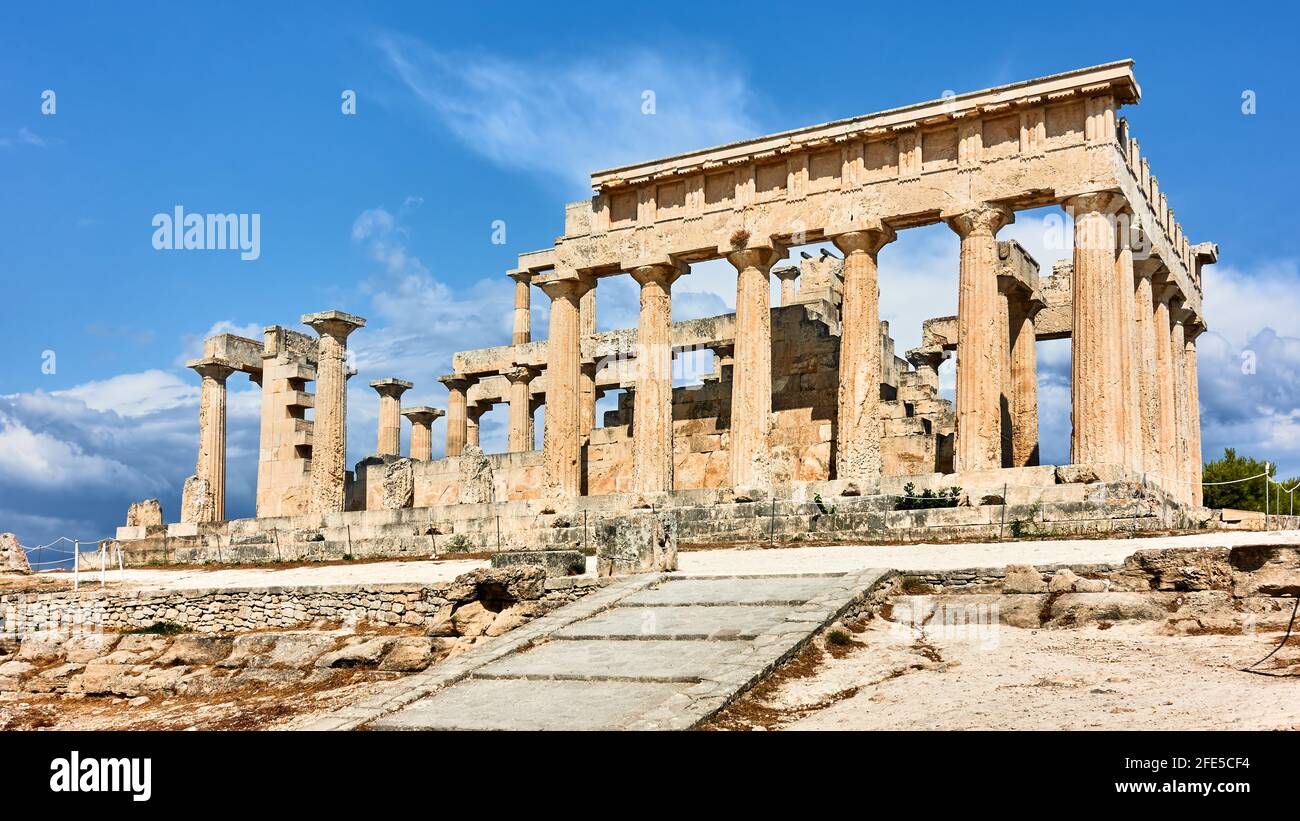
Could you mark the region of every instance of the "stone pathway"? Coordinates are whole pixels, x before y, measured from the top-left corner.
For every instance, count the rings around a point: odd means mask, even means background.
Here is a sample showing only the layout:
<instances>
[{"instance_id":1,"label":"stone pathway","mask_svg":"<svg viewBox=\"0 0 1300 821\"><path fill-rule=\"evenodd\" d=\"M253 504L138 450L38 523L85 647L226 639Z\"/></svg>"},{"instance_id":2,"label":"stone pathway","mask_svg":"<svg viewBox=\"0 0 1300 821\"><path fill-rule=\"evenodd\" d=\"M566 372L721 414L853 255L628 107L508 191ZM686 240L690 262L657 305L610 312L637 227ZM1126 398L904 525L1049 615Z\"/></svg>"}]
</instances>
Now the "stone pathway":
<instances>
[{"instance_id":1,"label":"stone pathway","mask_svg":"<svg viewBox=\"0 0 1300 821\"><path fill-rule=\"evenodd\" d=\"M357 705L314 722L308 729L470 730L493 729L689 729L704 720L796 653L817 630L834 620L889 573L872 569L812 575L714 576L705 577L653 575L622 580L466 654L396 683L392 688Z\"/></svg>"}]
</instances>

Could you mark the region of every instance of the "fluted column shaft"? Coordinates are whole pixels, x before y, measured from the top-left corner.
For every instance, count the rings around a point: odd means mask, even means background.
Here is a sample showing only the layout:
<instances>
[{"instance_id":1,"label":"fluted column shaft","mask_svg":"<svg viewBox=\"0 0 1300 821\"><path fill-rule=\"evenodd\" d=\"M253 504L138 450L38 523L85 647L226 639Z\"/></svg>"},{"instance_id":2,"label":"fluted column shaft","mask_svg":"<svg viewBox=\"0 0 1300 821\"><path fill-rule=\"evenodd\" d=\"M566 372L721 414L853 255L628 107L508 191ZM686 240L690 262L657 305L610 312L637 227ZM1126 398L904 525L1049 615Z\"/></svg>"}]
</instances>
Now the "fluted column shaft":
<instances>
[{"instance_id":1,"label":"fluted column shaft","mask_svg":"<svg viewBox=\"0 0 1300 821\"><path fill-rule=\"evenodd\" d=\"M1141 400L1139 370L1137 359L1137 314L1133 249L1126 220L1121 220L1117 226L1115 278L1115 294L1118 301L1119 331L1117 337L1121 392L1120 399L1122 414L1116 421L1116 431L1122 437L1126 465L1139 474L1144 470L1140 412Z\"/></svg>"},{"instance_id":2,"label":"fluted column shaft","mask_svg":"<svg viewBox=\"0 0 1300 821\"><path fill-rule=\"evenodd\" d=\"M411 422L410 450L410 458L414 460L425 461L432 459L432 433L431 426L436 419L444 415L443 410L426 406L407 408L403 413Z\"/></svg>"},{"instance_id":3,"label":"fluted column shaft","mask_svg":"<svg viewBox=\"0 0 1300 821\"><path fill-rule=\"evenodd\" d=\"M1022 294L1012 294L1008 299L1009 365L1009 382L1007 389L1010 407L1011 427L1011 467L1035 466L1039 464L1039 446L1035 312L1038 306Z\"/></svg>"},{"instance_id":4,"label":"fluted column shaft","mask_svg":"<svg viewBox=\"0 0 1300 821\"><path fill-rule=\"evenodd\" d=\"M199 448L195 475L206 483L209 504L204 506L212 521L224 521L227 418L226 385L227 379L234 369L224 364L208 361L190 365L202 378L200 394L199 427Z\"/></svg>"},{"instance_id":5,"label":"fluted column shaft","mask_svg":"<svg viewBox=\"0 0 1300 821\"><path fill-rule=\"evenodd\" d=\"M531 439L531 396L530 383L537 373L530 368L520 366L506 370L503 375L509 380L508 451L513 452L521 452L531 450L533 446Z\"/></svg>"},{"instance_id":6,"label":"fluted column shaft","mask_svg":"<svg viewBox=\"0 0 1300 821\"><path fill-rule=\"evenodd\" d=\"M770 291L770 268L782 255L773 248L753 248L731 252L727 257L737 269L736 334L732 381L730 432L730 479L733 487L770 485L771 477L765 468L772 403Z\"/></svg>"},{"instance_id":7,"label":"fluted column shaft","mask_svg":"<svg viewBox=\"0 0 1300 821\"><path fill-rule=\"evenodd\" d=\"M376 454L382 456L387 455L400 456L401 409L401 395L412 387L412 383L393 378L372 381L370 385L379 395L378 433Z\"/></svg>"},{"instance_id":8,"label":"fluted column shaft","mask_svg":"<svg viewBox=\"0 0 1300 821\"><path fill-rule=\"evenodd\" d=\"M549 281L541 286L552 301L547 348L547 390L543 440L543 459L549 494L561 498L573 497L581 494L581 442L579 410L579 395L581 332L581 298L592 288L590 280L576 278Z\"/></svg>"},{"instance_id":9,"label":"fluted column shaft","mask_svg":"<svg viewBox=\"0 0 1300 821\"><path fill-rule=\"evenodd\" d=\"M1162 480L1161 484L1168 493L1176 496L1179 486L1177 480L1179 471L1176 459L1177 437L1175 430L1176 422L1176 408L1174 392L1175 380L1172 345L1172 328L1170 302L1171 295L1165 288L1156 296L1153 333L1155 348L1155 366L1158 395L1159 416L1158 431L1159 472Z\"/></svg>"},{"instance_id":10,"label":"fluted column shaft","mask_svg":"<svg viewBox=\"0 0 1300 821\"><path fill-rule=\"evenodd\" d=\"M349 334L365 322L360 318L333 311L304 316L302 321L319 333L317 372L310 480L309 512L316 514L341 512L345 507L347 386L346 341Z\"/></svg>"},{"instance_id":11,"label":"fluted column shaft","mask_svg":"<svg viewBox=\"0 0 1300 821\"><path fill-rule=\"evenodd\" d=\"M1174 477L1177 481L1173 492L1180 501L1190 503L1192 499L1190 460L1190 411L1184 326L1182 322L1182 309L1171 307L1170 352L1174 414Z\"/></svg>"},{"instance_id":12,"label":"fluted column shaft","mask_svg":"<svg viewBox=\"0 0 1300 821\"><path fill-rule=\"evenodd\" d=\"M837 400L836 478L878 482L882 474L881 442L883 427L880 402L880 388L882 377L877 254L882 247L895 239L895 231L883 226L879 229L856 231L833 237L834 243L844 255L843 273L842 320L839 361L839 380Z\"/></svg>"},{"instance_id":13,"label":"fluted column shaft","mask_svg":"<svg viewBox=\"0 0 1300 821\"><path fill-rule=\"evenodd\" d=\"M640 307L636 354L636 387L633 399L633 487L636 492L647 494L671 491L673 487L672 355L671 332L672 315L671 286L682 271L671 265L650 265L636 268L629 273L640 285Z\"/></svg>"},{"instance_id":14,"label":"fluted column shaft","mask_svg":"<svg viewBox=\"0 0 1300 821\"><path fill-rule=\"evenodd\" d=\"M467 402L467 392L473 381L465 377L455 374L439 378L447 388L448 392L447 422L445 456L456 457L461 455L467 442L468 409Z\"/></svg>"},{"instance_id":15,"label":"fluted column shaft","mask_svg":"<svg viewBox=\"0 0 1300 821\"><path fill-rule=\"evenodd\" d=\"M1161 411L1157 336L1156 307L1153 296L1152 273L1145 266L1135 274L1134 290L1135 312L1135 371L1138 383L1138 405L1139 435L1143 472L1158 475L1163 469L1161 453Z\"/></svg>"},{"instance_id":16,"label":"fluted column shaft","mask_svg":"<svg viewBox=\"0 0 1300 821\"><path fill-rule=\"evenodd\" d=\"M1003 306L997 278L997 231L1014 220L1014 216L1006 207L985 205L947 219L948 223L961 238L959 285L957 357L955 471L998 469L1002 463L1002 393L1003 361L1008 340L1001 317Z\"/></svg>"},{"instance_id":17,"label":"fluted column shaft","mask_svg":"<svg viewBox=\"0 0 1300 821\"><path fill-rule=\"evenodd\" d=\"M515 302L513 322L512 345L518 345L527 343L531 341L531 314L530 283L531 275L527 272L520 272L510 274L515 280Z\"/></svg>"},{"instance_id":18,"label":"fluted column shaft","mask_svg":"<svg viewBox=\"0 0 1300 821\"><path fill-rule=\"evenodd\" d=\"M1192 504L1199 506L1203 504L1203 490L1200 483L1202 478L1203 460L1201 445L1201 435L1196 338L1200 330L1186 325L1184 329L1185 355L1184 367L1187 392L1189 443L1187 470L1191 493Z\"/></svg>"},{"instance_id":19,"label":"fluted column shaft","mask_svg":"<svg viewBox=\"0 0 1300 821\"><path fill-rule=\"evenodd\" d=\"M1072 463L1128 464L1123 398L1126 392L1119 340L1122 336L1113 210L1120 200L1117 194L1103 192L1076 196L1065 204L1074 211L1075 229L1073 257L1072 413L1073 427L1071 458Z\"/></svg>"}]
</instances>

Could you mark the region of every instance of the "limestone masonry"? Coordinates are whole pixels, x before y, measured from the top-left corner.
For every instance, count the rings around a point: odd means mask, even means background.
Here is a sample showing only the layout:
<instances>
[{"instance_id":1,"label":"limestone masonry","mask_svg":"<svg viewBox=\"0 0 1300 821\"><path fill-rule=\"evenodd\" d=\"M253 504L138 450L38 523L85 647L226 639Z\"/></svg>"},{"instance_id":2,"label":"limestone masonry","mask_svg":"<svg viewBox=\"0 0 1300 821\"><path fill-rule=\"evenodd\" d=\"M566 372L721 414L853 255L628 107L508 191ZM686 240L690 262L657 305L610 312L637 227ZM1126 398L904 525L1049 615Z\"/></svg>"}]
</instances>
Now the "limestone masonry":
<instances>
[{"instance_id":1,"label":"limestone masonry","mask_svg":"<svg viewBox=\"0 0 1300 821\"><path fill-rule=\"evenodd\" d=\"M601 573L670 570L676 551L654 548L667 527L682 538L722 541L736 534L776 540L776 515L857 517L848 532L888 531L901 489L962 488L961 505L998 511L911 517L899 527L1000 527L1023 519L1047 532L1100 529L1198 520L1201 501L1196 339L1204 330L1202 267L1217 261L1217 245L1189 241L1119 110L1140 100L1131 62L1126 60L596 172L592 198L566 205L564 233L549 247L518 256L511 344L454 354L452 373L436 376L447 390L446 408L400 406L413 382L394 376L370 382L380 407L375 453L346 470L347 340L366 320L337 310L305 314L312 335L272 325L259 341L223 334L206 340L203 357L188 363L202 378L198 457L176 525L138 515L117 533L129 559L219 559L256 544L260 555L309 556L313 542L360 556L461 549L585 548L606 551ZM878 260L902 230L942 222L960 237L958 316L927 320L921 346L899 355L879 314ZM225 521L226 381L237 370L263 388L256 520ZM1072 340L1072 433L1070 465L1039 467L1035 343L1064 337ZM694 263L725 258L736 268L736 313L673 323L672 288ZM1073 259L1041 262L998 234L1022 210L1060 204L1074 219ZM641 288L637 328L595 333L598 285L615 276L630 276ZM485 454L479 446L478 419L496 405L508 405L508 453ZM674 361L707 351L713 368L698 384L674 387ZM593 512L609 527L631 526L647 543L598 544ZM548 339L533 342L530 305L536 289L550 300ZM956 404L939 397L938 368L956 353ZM783 263L795 246L826 242L838 250ZM432 459L433 424L445 415L445 457ZM623 390L618 408L596 420L596 399ZM534 415L545 406L542 448L535 449ZM400 454L402 417L411 422L410 454ZM769 304L773 275L780 279L780 306ZM734 502L737 512L688 513ZM676 519L640 518L655 511L676 510Z\"/></svg>"}]
</instances>

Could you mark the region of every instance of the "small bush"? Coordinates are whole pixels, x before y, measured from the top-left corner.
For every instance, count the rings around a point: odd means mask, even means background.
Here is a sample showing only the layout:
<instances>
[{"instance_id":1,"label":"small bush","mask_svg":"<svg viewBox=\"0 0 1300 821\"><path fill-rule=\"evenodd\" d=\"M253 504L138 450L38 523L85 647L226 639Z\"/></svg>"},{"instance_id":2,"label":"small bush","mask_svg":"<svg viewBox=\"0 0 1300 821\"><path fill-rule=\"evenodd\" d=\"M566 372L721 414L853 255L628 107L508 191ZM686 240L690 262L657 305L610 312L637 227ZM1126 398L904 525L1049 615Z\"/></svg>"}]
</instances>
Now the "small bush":
<instances>
[{"instance_id":1,"label":"small bush","mask_svg":"<svg viewBox=\"0 0 1300 821\"><path fill-rule=\"evenodd\" d=\"M468 552L473 549L473 543L463 534L457 534L450 539L447 544L447 552L454 553L459 553Z\"/></svg>"},{"instance_id":2,"label":"small bush","mask_svg":"<svg viewBox=\"0 0 1300 821\"><path fill-rule=\"evenodd\" d=\"M925 489L920 494L916 493L914 484L909 482L904 487L904 495L900 497L895 504L895 510L911 510L956 507L960 499L962 487L953 487L936 491Z\"/></svg>"},{"instance_id":3,"label":"small bush","mask_svg":"<svg viewBox=\"0 0 1300 821\"><path fill-rule=\"evenodd\" d=\"M836 628L831 630L827 634L826 639L829 644L836 646L848 646L852 641L851 635L845 630Z\"/></svg>"}]
</instances>

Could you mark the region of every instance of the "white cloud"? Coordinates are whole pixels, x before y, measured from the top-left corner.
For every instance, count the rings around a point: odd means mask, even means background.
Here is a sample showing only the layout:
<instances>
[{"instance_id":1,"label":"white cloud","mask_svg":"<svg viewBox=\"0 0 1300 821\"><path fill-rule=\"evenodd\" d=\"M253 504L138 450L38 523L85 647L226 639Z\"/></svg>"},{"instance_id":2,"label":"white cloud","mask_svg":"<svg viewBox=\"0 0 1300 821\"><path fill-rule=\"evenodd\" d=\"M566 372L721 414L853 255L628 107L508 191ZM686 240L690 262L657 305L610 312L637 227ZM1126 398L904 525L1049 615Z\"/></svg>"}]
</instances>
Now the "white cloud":
<instances>
[{"instance_id":1,"label":"white cloud","mask_svg":"<svg viewBox=\"0 0 1300 821\"><path fill-rule=\"evenodd\" d=\"M199 392L197 384L183 381L174 373L153 369L144 372L118 375L102 381L92 381L61 391L55 391L50 395L80 400L90 409L98 411L110 411L124 417L136 417L195 403Z\"/></svg>"},{"instance_id":2,"label":"white cloud","mask_svg":"<svg viewBox=\"0 0 1300 821\"><path fill-rule=\"evenodd\" d=\"M725 142L762 133L749 112L752 94L734 66L715 64L695 53L688 61L630 48L599 58L564 60L542 56L508 59L492 55L438 51L415 39L397 34L385 34L377 40L390 68L438 122L472 150L503 166L558 177L564 184L585 184L591 171ZM643 114L644 93L653 92L654 114Z\"/></svg>"}]
</instances>

